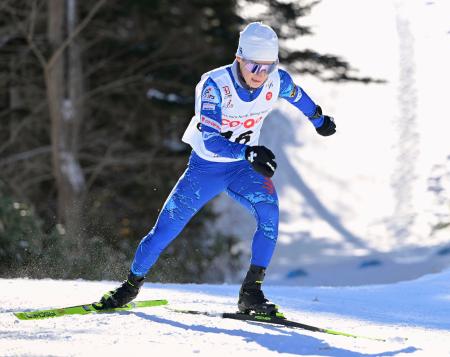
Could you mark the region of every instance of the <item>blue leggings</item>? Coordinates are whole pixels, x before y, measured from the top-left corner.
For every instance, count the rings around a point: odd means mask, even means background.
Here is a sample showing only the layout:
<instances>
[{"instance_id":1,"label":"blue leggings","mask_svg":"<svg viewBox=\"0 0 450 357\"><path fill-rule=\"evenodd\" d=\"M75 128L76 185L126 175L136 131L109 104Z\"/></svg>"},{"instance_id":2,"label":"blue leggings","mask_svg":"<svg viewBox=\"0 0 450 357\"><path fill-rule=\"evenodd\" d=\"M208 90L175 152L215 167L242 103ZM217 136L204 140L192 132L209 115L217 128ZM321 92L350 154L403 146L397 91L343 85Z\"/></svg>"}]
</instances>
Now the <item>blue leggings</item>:
<instances>
[{"instance_id":1,"label":"blue leggings","mask_svg":"<svg viewBox=\"0 0 450 357\"><path fill-rule=\"evenodd\" d=\"M267 268L271 259L277 240L279 215L278 198L273 184L271 180L254 171L249 163L245 160L224 163L207 161L201 158L193 152L191 156L186 170L175 186L164 204L155 225L141 241L137 249L131 269L134 274L142 276L154 265L161 253L168 245L179 234L194 215L210 200L225 190L234 199L240 203L252 213L257 222L257 228L253 238L251 264Z\"/></svg>"}]
</instances>

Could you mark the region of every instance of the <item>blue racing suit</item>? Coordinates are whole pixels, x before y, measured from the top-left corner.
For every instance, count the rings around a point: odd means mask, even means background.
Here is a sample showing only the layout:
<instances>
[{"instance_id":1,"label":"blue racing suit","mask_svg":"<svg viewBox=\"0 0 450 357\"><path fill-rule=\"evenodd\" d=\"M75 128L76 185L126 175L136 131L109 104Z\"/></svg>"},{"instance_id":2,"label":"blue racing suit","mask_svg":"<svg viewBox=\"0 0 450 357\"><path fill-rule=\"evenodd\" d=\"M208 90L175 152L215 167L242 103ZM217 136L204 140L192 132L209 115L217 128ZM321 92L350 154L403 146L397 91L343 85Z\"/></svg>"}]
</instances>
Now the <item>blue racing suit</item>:
<instances>
[{"instance_id":1,"label":"blue racing suit","mask_svg":"<svg viewBox=\"0 0 450 357\"><path fill-rule=\"evenodd\" d=\"M245 158L245 144L230 141L219 132L222 121L221 112L222 100L219 89L212 79L208 78L202 88L210 87L215 88L214 103L202 104L201 114L215 121L218 125L201 126L202 135L206 148L217 155L241 160L229 162L218 162L206 160L200 157L193 150L185 171L173 189L163 206L155 225L139 244L130 271L139 276L144 276L155 263L162 252L172 240L176 238L193 216L210 200L224 191L250 211L257 221L257 228L253 238L251 264L266 268L269 264L275 248L278 234L279 211L277 194L272 180L256 172ZM288 72L279 68L280 88L278 96L291 103L307 116L316 128L322 125L324 117L312 118L316 112L316 105L300 86L295 84ZM251 101L259 95L261 88L251 90L244 88L237 76L237 65L235 64L227 68L240 100Z\"/></svg>"}]
</instances>

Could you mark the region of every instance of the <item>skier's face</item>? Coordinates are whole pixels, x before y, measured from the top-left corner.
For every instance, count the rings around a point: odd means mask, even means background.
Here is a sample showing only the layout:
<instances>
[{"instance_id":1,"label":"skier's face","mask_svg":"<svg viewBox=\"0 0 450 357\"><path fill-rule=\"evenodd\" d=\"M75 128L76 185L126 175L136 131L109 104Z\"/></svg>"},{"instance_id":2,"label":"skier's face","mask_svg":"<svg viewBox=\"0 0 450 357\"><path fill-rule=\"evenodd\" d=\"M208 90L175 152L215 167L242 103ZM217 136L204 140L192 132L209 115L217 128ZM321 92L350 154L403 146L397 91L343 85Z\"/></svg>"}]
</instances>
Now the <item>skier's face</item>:
<instances>
[{"instance_id":1,"label":"skier's face","mask_svg":"<svg viewBox=\"0 0 450 357\"><path fill-rule=\"evenodd\" d=\"M251 62L252 64L237 56L236 58L239 64L242 75L247 85L251 88L259 88L266 81L269 74L276 67L276 63L268 61L259 61ZM261 65L260 68L256 68L258 70L252 72L250 68L255 68L255 65Z\"/></svg>"}]
</instances>

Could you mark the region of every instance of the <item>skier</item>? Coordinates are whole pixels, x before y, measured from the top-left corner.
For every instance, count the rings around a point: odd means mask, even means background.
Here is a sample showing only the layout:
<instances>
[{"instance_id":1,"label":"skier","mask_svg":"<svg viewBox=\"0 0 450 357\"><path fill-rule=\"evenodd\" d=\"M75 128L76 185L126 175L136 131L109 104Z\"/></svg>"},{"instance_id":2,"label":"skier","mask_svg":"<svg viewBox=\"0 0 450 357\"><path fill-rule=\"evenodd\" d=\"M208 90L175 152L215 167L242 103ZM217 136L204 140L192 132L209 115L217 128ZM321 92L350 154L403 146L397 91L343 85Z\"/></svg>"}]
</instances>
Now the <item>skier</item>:
<instances>
[{"instance_id":1,"label":"skier","mask_svg":"<svg viewBox=\"0 0 450 357\"><path fill-rule=\"evenodd\" d=\"M257 228L253 238L251 264L239 292L238 309L244 313L256 312L272 315L277 313L277 307L264 296L261 286L277 241L279 213L278 198L271 178L277 167L275 156L268 147L257 145L262 124L280 96L299 109L313 124L318 134L325 136L334 135L336 126L332 118L322 114L321 107L315 104L302 88L294 83L287 71L278 68L278 37L272 28L259 22L252 22L241 32L235 60L232 64L215 69L203 75L195 90L195 114L181 139L193 148L186 170L175 186L164 204L155 225L139 244L127 279L117 288L105 294L100 301L100 306L106 309L122 306L135 298L144 282L145 276L165 248L181 231L198 210L214 197L224 191L250 211L257 221Z\"/></svg>"}]
</instances>

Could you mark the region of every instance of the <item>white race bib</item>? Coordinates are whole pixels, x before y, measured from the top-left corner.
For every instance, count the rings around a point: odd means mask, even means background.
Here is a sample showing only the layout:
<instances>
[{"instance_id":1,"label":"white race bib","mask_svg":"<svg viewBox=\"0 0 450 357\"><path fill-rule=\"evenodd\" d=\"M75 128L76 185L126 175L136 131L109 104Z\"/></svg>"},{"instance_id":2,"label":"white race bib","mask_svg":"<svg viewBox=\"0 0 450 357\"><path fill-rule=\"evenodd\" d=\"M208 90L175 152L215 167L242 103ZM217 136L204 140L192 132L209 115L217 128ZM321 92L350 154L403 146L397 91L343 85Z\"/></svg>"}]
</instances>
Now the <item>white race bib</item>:
<instances>
[{"instance_id":1,"label":"white race bib","mask_svg":"<svg viewBox=\"0 0 450 357\"><path fill-rule=\"evenodd\" d=\"M202 136L201 125L207 125L219 129L218 123L200 115L202 95L204 96L209 93L202 93L203 86L206 80L210 77L217 85L220 91L222 102L222 121L220 129L221 135L231 141L252 146L258 145L261 128L265 118L273 108L278 98L280 87L280 81L279 74L277 70L270 74L257 98L249 102L242 100L236 91L234 85L227 68L231 68L231 64L206 73L202 77L201 81L196 86L195 114L184 134L182 140L190 145L197 154L204 159L211 161L224 162L229 162L241 160L225 157L221 157L206 149ZM204 102L203 105L214 105L210 103L218 103L218 98L208 98L208 102Z\"/></svg>"}]
</instances>

